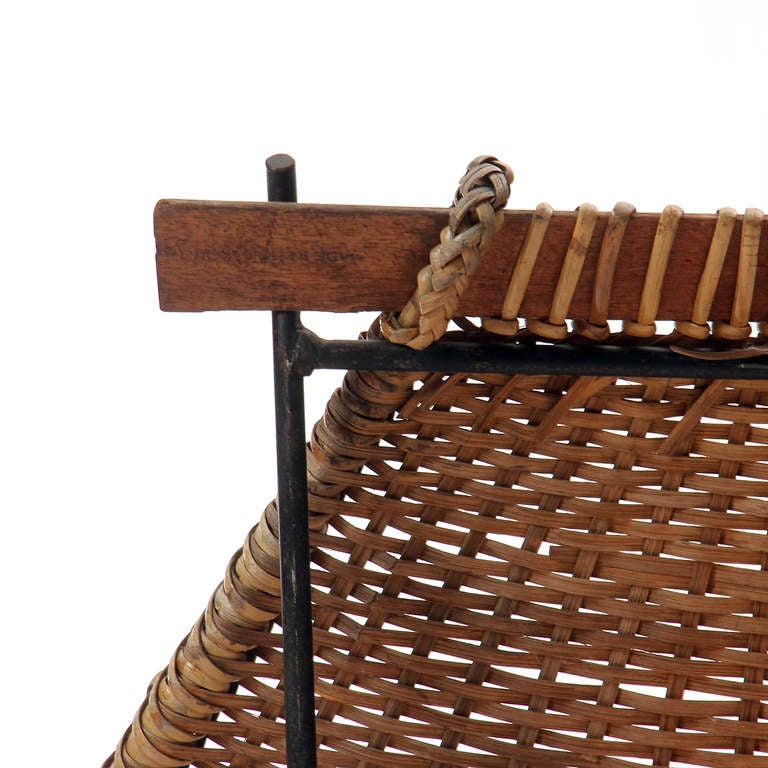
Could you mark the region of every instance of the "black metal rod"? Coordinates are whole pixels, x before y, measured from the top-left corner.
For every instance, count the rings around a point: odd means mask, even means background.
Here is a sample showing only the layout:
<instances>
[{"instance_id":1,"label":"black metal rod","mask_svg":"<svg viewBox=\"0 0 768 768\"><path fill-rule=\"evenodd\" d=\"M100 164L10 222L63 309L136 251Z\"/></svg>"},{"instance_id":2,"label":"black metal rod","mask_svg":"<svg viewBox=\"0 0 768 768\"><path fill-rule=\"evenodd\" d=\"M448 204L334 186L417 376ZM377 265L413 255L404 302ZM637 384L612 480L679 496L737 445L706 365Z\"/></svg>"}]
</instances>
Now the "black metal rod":
<instances>
[{"instance_id":1,"label":"black metal rod","mask_svg":"<svg viewBox=\"0 0 768 768\"><path fill-rule=\"evenodd\" d=\"M268 198L269 202L297 202L297 191L295 161L289 154L275 154L266 159L267 176Z\"/></svg>"},{"instance_id":2,"label":"black metal rod","mask_svg":"<svg viewBox=\"0 0 768 768\"><path fill-rule=\"evenodd\" d=\"M278 485L279 536L280 540L282 625L284 640L284 684L287 762L288 768L314 768L316 764L316 743L309 542L307 488L306 441L303 376L294 365L301 325L299 312L273 312L273 345ZM295 163L288 155L276 155L267 159L268 199L277 202L296 202Z\"/></svg>"},{"instance_id":3,"label":"black metal rod","mask_svg":"<svg viewBox=\"0 0 768 768\"><path fill-rule=\"evenodd\" d=\"M517 344L479 344L466 341L441 341L424 350L415 350L380 340L326 340L303 328L298 335L295 365L306 376L316 369L431 371L478 373L511 373L565 375L633 376L679 378L768 379L768 365L765 358L738 360L714 360L689 357L664 347L632 347Z\"/></svg>"}]
</instances>

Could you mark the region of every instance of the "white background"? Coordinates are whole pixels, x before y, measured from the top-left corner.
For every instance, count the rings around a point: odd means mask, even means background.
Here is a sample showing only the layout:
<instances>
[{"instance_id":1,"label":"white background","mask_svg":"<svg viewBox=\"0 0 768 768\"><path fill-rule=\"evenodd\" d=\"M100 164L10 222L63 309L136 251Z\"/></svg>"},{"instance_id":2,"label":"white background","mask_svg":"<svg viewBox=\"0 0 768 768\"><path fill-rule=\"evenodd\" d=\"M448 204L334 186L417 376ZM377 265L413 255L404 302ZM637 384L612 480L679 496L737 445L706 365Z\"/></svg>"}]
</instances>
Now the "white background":
<instances>
[{"instance_id":1,"label":"white background","mask_svg":"<svg viewBox=\"0 0 768 768\"><path fill-rule=\"evenodd\" d=\"M447 206L466 163L478 153L495 153L516 169L510 207L532 208L543 199L564 210L589 200L604 209L625 198L647 212L675 202L689 211L712 212L722 205L768 207L768 110L764 92L768 62L768 6L760 2L415 2L82 2L16 2L0 11L0 264L0 396L0 483L3 609L0 630L3 698L2 765L98 766L128 725L151 677L165 664L223 574L225 564L274 492L269 317L253 313L162 314L156 302L152 209L159 197L264 200L263 159L276 151L297 157L301 201ZM310 409L317 416L336 374L310 379ZM352 336L367 320L348 317L343 325ZM320 318L314 326L331 334L338 326Z\"/></svg>"}]
</instances>

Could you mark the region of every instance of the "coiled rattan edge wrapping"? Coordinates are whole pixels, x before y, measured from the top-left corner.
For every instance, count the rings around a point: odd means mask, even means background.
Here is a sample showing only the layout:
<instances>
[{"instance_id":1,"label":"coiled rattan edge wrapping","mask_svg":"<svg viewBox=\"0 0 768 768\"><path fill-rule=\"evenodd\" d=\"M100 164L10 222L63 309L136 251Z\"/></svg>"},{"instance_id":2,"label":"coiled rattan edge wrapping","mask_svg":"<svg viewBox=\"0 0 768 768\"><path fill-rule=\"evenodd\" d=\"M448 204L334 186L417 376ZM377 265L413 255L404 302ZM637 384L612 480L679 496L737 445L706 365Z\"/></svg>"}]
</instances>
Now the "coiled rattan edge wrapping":
<instances>
[{"instance_id":1,"label":"coiled rattan edge wrapping","mask_svg":"<svg viewBox=\"0 0 768 768\"><path fill-rule=\"evenodd\" d=\"M243 547L231 558L224 580L216 589L205 611L176 651L167 667L152 679L145 701L111 757L103 764L104 768L177 768L205 755L190 726L195 720L208 721L224 709L221 700L241 678L225 670L226 661L245 661L280 614L279 552L277 506L273 500L266 508L260 520L250 531ZM349 372L345 381L345 392L335 392L329 403L326 417L315 425L310 449L307 454L309 490L314 497L335 498L341 490L335 483L335 470L356 471L365 461L365 448L378 442L382 426L407 398L419 374L390 374L382 372ZM322 515L311 515L311 530L322 530L325 521ZM355 430L346 431L344 422L355 421ZM380 326L377 321L368 334L376 335ZM174 723L184 719L184 729ZM360 458L345 458L351 454Z\"/></svg>"}]
</instances>

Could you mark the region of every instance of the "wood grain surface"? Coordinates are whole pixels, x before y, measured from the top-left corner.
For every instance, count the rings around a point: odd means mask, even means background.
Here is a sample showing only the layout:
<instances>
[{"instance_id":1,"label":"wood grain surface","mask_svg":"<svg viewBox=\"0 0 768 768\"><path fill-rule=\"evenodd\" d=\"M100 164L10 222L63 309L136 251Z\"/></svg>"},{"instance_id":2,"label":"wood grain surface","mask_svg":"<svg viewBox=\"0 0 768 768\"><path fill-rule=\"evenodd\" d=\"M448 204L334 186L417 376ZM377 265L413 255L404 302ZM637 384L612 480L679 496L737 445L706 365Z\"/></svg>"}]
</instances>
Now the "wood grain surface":
<instances>
[{"instance_id":1,"label":"wood grain surface","mask_svg":"<svg viewBox=\"0 0 768 768\"><path fill-rule=\"evenodd\" d=\"M401 309L414 289L417 274L447 221L447 209L162 200L157 204L154 216L160 305L166 311L245 310L320 310L338 312ZM715 214L684 214L680 222L662 288L657 320L689 319L697 287L716 224ZM462 299L460 314L471 316L499 315L508 282L529 223L531 211L509 211L480 269ZM659 213L636 213L629 222L619 256L609 306L609 318L632 319L636 315ZM554 213L520 311L521 317L546 318L576 218L576 212ZM597 258L609 214L600 213L568 316L583 319L590 311ZM742 217L738 216L712 306L711 319L728 319L735 286ZM758 274L750 318L757 320L768 318L768 222L763 224Z\"/></svg>"}]
</instances>

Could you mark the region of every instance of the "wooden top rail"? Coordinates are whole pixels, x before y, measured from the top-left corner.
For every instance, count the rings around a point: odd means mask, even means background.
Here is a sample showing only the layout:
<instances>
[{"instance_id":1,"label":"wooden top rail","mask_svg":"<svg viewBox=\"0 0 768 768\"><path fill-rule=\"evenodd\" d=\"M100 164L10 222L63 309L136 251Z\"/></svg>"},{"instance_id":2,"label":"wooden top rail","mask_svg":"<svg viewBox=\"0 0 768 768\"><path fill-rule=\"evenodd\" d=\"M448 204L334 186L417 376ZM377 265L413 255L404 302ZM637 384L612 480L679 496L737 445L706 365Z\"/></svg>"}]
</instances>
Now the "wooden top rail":
<instances>
[{"instance_id":1,"label":"wooden top rail","mask_svg":"<svg viewBox=\"0 0 768 768\"><path fill-rule=\"evenodd\" d=\"M165 311L244 310L320 310L338 312L402 309L416 285L416 277L447 222L447 209L161 200L154 212L160 306ZM657 320L690 319L695 293L715 227L716 215L684 214L679 224L662 290ZM462 299L459 313L469 316L498 315L516 259L531 218L531 211L506 211L504 224ZM610 305L610 318L631 319L637 312L646 269L660 213L636 213L629 222L619 255ZM576 217L576 212L554 213L519 315L534 318L547 316ZM590 308L597 257L609 214L600 213L568 316L587 317ZM738 217L712 307L712 320L729 318L737 271L742 216ZM760 245L759 266L751 314L753 320L768 319L768 222L766 218Z\"/></svg>"}]
</instances>

